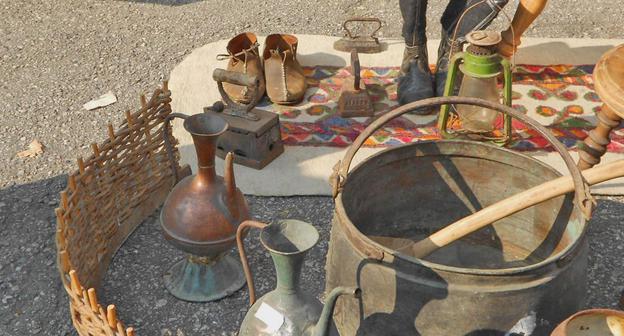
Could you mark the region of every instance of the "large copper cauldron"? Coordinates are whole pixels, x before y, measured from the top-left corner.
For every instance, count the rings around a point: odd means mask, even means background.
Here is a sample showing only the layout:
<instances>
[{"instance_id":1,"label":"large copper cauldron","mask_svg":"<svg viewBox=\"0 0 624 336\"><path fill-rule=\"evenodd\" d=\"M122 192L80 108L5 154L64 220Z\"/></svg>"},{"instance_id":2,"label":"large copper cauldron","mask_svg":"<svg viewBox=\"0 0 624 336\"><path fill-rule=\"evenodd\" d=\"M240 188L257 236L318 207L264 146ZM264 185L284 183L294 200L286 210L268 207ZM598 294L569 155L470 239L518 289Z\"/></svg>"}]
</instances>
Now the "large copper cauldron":
<instances>
[{"instance_id":1,"label":"large copper cauldron","mask_svg":"<svg viewBox=\"0 0 624 336\"><path fill-rule=\"evenodd\" d=\"M231 153L226 156L224 178L215 174L215 151L218 137L227 130L228 124L219 116L204 114L189 115L173 114L184 119L183 127L192 135L198 159L198 170L196 175L188 176L179 181L168 196L161 211L161 224L165 238L177 248L188 253L189 257L175 264L170 271L165 274L165 282L167 289L175 296L186 301L212 301L226 296L241 288L245 283L240 262L225 253L236 243L236 233L238 225L249 217L246 203L242 194L235 184L233 169L233 158ZM173 166L176 177L178 173Z\"/></svg>"},{"instance_id":2,"label":"large copper cauldron","mask_svg":"<svg viewBox=\"0 0 624 336\"><path fill-rule=\"evenodd\" d=\"M483 335L548 335L557 324L581 307L586 291L587 246L585 236L588 187L565 148L550 132L529 118L504 105L473 98L446 97L429 99L400 107L377 119L356 139L343 160L337 164L332 181L335 189L335 209L327 262L326 289L350 285L361 288L361 299L343 297L337 303L333 320L342 336L365 335L439 335L450 336ZM575 181L577 203L572 195L561 196L516 213L447 246L422 259L396 251L432 234L447 225L498 201L559 176L553 168L531 157L489 144L460 140L415 143L388 149L368 158L349 172L349 166L357 150L368 137L390 120L413 109L449 103L473 104L507 113L541 133L562 156Z\"/></svg>"}]
</instances>

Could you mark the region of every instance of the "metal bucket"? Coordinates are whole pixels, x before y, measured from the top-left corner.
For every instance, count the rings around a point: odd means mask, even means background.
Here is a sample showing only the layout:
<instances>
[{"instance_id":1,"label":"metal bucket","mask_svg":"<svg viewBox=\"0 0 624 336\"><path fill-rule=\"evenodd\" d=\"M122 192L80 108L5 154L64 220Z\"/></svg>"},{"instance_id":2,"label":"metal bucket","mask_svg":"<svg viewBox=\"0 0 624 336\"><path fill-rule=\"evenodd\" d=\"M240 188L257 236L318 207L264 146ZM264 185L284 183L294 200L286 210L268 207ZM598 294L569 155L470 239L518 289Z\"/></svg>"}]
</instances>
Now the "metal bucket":
<instances>
[{"instance_id":1,"label":"metal bucket","mask_svg":"<svg viewBox=\"0 0 624 336\"><path fill-rule=\"evenodd\" d=\"M547 335L556 325L582 306L586 290L587 246L585 236L586 220L590 213L588 187L565 148L542 126L504 106L474 99L450 97L426 100L396 109L378 119L358 137L342 161L337 164L332 180L336 204L326 267L328 288L339 286L355 286L361 288L361 299L341 298L335 307L334 322L341 335L445 335ZM575 180L577 203L573 194L556 198L514 214L437 251L424 259L417 259L396 250L422 239L449 224L493 203L559 176L556 170L528 156L484 143L456 140L416 143L388 149L368 158L349 173L349 165L355 153L368 136L388 121L412 109L447 103L468 103L495 109L507 113L533 127L545 136L562 155Z\"/></svg>"}]
</instances>

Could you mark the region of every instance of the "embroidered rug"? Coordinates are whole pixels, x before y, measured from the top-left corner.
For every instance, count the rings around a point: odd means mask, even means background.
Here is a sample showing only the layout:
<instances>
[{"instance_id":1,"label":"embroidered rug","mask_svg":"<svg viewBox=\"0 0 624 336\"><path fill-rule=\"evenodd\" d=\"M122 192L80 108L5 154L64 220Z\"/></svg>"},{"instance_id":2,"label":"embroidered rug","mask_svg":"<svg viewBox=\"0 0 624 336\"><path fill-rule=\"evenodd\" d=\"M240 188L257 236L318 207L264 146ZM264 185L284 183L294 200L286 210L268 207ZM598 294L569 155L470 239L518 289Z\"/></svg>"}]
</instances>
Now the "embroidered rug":
<instances>
[{"instance_id":1,"label":"embroidered rug","mask_svg":"<svg viewBox=\"0 0 624 336\"><path fill-rule=\"evenodd\" d=\"M333 50L333 44L339 37L312 35L299 35L298 59L304 67L310 86L303 103L294 107L276 106L265 100L260 107L280 114L285 152L263 169L257 170L239 165L235 166L237 186L246 194L270 196L309 195L331 195L331 190L327 181L336 162L342 159L347 148L357 136L372 120L365 118L341 119L336 114L336 105L345 79L350 76L348 69L350 54ZM596 123L595 111L602 105L593 90L592 75L593 65L608 50L624 42L619 40L523 38L521 47L516 56L516 66L514 78L514 106L549 128L568 147L573 158L577 158L576 146ZM228 40L220 40L197 48L172 70L169 84L172 94L173 111L193 114L201 112L220 98L212 73L214 69L227 67L225 61L216 61L216 55L225 51ZM362 76L375 102L376 118L396 105L397 64L402 58L404 45L401 40L385 39L389 49L379 54L361 54ZM355 157L354 164L390 146L423 140L433 140L441 138L436 126L437 116L421 116L405 115L390 123L371 137ZM514 137L510 147L542 161L566 175L567 171L560 157L540 137L520 123L514 122ZM181 162L196 167L196 156L192 140L179 121L174 121L174 134L179 141ZM613 135L613 140L602 161L607 162L624 158L624 131L618 128ZM593 192L604 194L624 194L624 178L592 187ZM429 40L428 51L431 61L436 59L439 40ZM223 169L223 160L216 160L218 173Z\"/></svg>"},{"instance_id":2,"label":"embroidered rug","mask_svg":"<svg viewBox=\"0 0 624 336\"><path fill-rule=\"evenodd\" d=\"M573 151L595 125L595 114L601 107L600 99L593 89L592 65L551 65L547 66L531 65L517 65L513 77L513 107L525 113L550 129L563 144ZM285 144L292 146L319 146L348 147L364 128L376 118L341 118L337 112L337 104L343 83L351 75L348 68L319 66L305 68L309 86L304 102L295 108L272 105L266 98L260 106L279 113L282 127L282 136ZM365 145L371 147L383 147L423 140L433 140L440 139L436 116L419 116L407 115L396 119L369 138ZM362 69L362 78L374 103L376 117L397 106L396 97L398 67L373 67ZM534 131L515 119L512 124L513 138L508 147L520 151L552 150L548 143ZM620 128L613 131L609 152L624 153L624 129Z\"/></svg>"}]
</instances>

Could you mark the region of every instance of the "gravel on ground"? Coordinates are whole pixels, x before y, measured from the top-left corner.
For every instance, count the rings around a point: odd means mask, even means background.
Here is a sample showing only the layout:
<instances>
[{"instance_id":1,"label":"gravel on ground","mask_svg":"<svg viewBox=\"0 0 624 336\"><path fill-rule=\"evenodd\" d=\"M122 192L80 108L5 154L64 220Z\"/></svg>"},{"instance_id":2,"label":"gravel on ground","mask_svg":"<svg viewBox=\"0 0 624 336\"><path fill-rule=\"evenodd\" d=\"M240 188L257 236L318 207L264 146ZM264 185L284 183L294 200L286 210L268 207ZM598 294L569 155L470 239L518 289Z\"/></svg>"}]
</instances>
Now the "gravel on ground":
<instances>
[{"instance_id":1,"label":"gravel on ground","mask_svg":"<svg viewBox=\"0 0 624 336\"><path fill-rule=\"evenodd\" d=\"M74 335L69 318L67 298L61 286L55 264L55 220L53 209L58 205L58 193L65 186L66 174L76 168L76 158L89 156L89 144L103 141L107 122L119 125L125 110L138 107L140 93L150 94L180 61L194 49L210 42L231 37L242 31L252 31L262 35L276 32L341 35L341 22L352 15L375 15L387 23L381 34L387 37L399 37L401 20L396 0L330 0L308 1L147 0L142 1L84 0L0 0L0 116L4 117L0 125L0 259L0 335ZM119 303L121 319L138 327L140 335L181 335L205 335L232 334L241 320L245 307L245 296L242 291L222 303L199 307L174 300L161 288L160 274L178 255L163 241L153 216L133 235L121 250L106 280L102 301ZM618 230L624 208L621 197L601 200L590 230L590 288L587 306L614 306L622 286L622 230ZM622 38L621 19L624 15L624 7L614 0L551 0L543 14L525 35L550 37ZM323 238L306 265L305 283L310 290L319 293L323 283L323 267L332 201L325 197L262 198L249 197L254 216L263 220L291 217L307 220L318 225ZM261 293L271 287L271 268L265 255L258 253L251 262L259 266ZM429 38L439 37L439 19L445 1L429 1ZM81 105L109 91L117 94L118 103L92 111L85 111ZM37 138L45 147L44 153L34 158L18 158L16 154ZM149 281L139 281L133 265L141 265L149 270ZM501 16L494 27L502 27L504 20ZM156 264L161 251L167 258ZM515 4L510 4L507 12L512 13ZM141 300L141 293L151 294Z\"/></svg>"},{"instance_id":2,"label":"gravel on ground","mask_svg":"<svg viewBox=\"0 0 624 336\"><path fill-rule=\"evenodd\" d=\"M401 19L396 0L374 0L268 1L240 0L235 2L224 0L196 1L153 0L135 1L64 0L60 1L17 0L0 0L0 59L0 110L3 120L0 126L0 188L35 181L65 173L74 167L76 158L89 155L90 144L106 138L105 126L109 122L119 123L125 110L137 108L140 93L149 94L187 54L196 48L210 42L231 37L243 30L263 34L279 32L336 35L342 35L341 21L353 15L372 15L380 17L386 24L382 32L383 36L399 38ZM528 31L526 36L613 38L622 37L621 19L624 15L624 7L611 0L551 0L542 15ZM439 37L439 20L445 1L429 1L429 38ZM120 101L110 106L92 111L85 111L81 105L109 91L115 93ZM44 154L36 158L17 158L16 153L26 148L33 139L39 139L46 147ZM494 27L501 27L505 20L501 15ZM507 11L511 14L515 5L512 0Z\"/></svg>"}]
</instances>

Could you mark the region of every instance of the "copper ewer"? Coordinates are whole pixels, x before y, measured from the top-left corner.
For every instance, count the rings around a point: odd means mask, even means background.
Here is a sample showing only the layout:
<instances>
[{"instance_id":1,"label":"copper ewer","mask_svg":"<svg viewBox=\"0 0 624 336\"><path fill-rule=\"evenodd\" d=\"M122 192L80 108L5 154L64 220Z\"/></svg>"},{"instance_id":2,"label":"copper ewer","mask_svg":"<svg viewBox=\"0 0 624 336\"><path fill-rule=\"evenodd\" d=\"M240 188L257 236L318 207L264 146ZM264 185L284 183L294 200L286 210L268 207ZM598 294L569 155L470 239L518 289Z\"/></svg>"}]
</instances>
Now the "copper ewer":
<instances>
[{"instance_id":1,"label":"copper ewer","mask_svg":"<svg viewBox=\"0 0 624 336\"><path fill-rule=\"evenodd\" d=\"M221 117L203 113L190 116L177 113L171 116L185 119L183 126L192 136L197 155L198 170L195 175L188 176L179 181L168 196L161 211L160 220L165 238L178 249L190 253L188 257L176 263L164 276L166 287L173 296L186 301L204 302L217 300L227 296L241 288L245 283L240 263L226 252L236 244L236 233L238 225L249 217L248 210L244 197L235 184L233 169L233 158L231 152L226 156L224 177L217 176L215 169L215 151L218 137L227 130L228 125ZM174 174L178 180L178 170L173 165ZM165 146L170 149L168 141Z\"/></svg>"}]
</instances>

